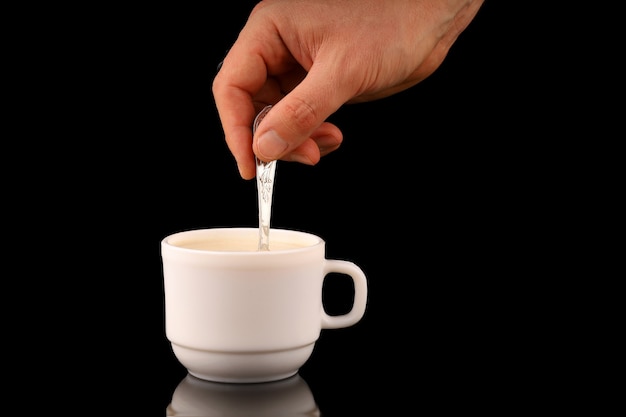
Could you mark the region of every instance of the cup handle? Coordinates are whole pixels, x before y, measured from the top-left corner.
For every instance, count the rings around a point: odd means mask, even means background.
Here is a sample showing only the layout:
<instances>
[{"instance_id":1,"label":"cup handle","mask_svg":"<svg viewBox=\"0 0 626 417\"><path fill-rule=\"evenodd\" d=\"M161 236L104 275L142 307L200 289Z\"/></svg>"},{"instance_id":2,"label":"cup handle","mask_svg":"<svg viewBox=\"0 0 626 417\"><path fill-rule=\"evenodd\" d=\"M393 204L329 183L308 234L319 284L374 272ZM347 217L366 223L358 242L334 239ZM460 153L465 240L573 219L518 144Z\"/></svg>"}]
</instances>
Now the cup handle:
<instances>
[{"instance_id":1,"label":"cup handle","mask_svg":"<svg viewBox=\"0 0 626 417\"><path fill-rule=\"evenodd\" d=\"M355 264L349 261L337 260L326 260L324 270L325 276L331 273L338 273L347 275L352 278L354 285L354 302L352 308L348 313L340 315L329 315L322 307L322 328L327 329L332 329L348 327L357 323L363 316L365 312L368 291L366 278L364 272Z\"/></svg>"}]
</instances>

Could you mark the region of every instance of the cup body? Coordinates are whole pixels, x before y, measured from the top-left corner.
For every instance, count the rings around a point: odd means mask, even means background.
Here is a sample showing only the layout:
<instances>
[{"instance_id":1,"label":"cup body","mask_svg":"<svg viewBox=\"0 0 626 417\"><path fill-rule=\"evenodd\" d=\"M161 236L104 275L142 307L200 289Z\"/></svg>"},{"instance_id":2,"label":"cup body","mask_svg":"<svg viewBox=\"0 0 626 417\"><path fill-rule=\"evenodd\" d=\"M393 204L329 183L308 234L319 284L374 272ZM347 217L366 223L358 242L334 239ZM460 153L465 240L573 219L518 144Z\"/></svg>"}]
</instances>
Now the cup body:
<instances>
[{"instance_id":1,"label":"cup body","mask_svg":"<svg viewBox=\"0 0 626 417\"><path fill-rule=\"evenodd\" d=\"M353 263L325 259L325 242L317 236L299 231L276 229L270 230L270 251L257 250L259 233L256 228L216 228L185 231L166 237L161 243L164 282L166 335L178 360L187 368L190 374L202 379L223 382L263 382L286 378L295 374L310 356L322 329L346 327L356 323L364 315L367 286L363 272ZM351 275L355 283L355 301L351 312L341 316L330 316L325 313L322 303L322 288L325 277L330 271Z\"/></svg>"}]
</instances>

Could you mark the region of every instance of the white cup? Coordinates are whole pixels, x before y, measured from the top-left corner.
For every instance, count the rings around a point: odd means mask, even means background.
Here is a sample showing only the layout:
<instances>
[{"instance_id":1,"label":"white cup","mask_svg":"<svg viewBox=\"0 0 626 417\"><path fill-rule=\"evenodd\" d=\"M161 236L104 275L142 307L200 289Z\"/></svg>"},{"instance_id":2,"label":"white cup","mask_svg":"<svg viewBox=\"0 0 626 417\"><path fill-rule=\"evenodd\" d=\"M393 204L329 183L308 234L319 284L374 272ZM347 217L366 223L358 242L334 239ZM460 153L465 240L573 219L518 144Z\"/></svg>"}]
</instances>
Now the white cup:
<instances>
[{"instance_id":1,"label":"white cup","mask_svg":"<svg viewBox=\"0 0 626 417\"><path fill-rule=\"evenodd\" d=\"M355 324L364 316L367 297L367 282L364 272L351 261L325 259L325 242L320 237L300 231L277 229L270 229L269 251L258 251L259 230L255 228L216 228L185 231L165 237L161 243L164 285L166 335L178 360L193 376L209 381L242 383L274 381L295 375L310 356L322 329L346 328ZM330 315L325 311L322 300L322 287L328 273L344 274L352 278L354 285L354 300L351 310L344 314Z\"/></svg>"}]
</instances>

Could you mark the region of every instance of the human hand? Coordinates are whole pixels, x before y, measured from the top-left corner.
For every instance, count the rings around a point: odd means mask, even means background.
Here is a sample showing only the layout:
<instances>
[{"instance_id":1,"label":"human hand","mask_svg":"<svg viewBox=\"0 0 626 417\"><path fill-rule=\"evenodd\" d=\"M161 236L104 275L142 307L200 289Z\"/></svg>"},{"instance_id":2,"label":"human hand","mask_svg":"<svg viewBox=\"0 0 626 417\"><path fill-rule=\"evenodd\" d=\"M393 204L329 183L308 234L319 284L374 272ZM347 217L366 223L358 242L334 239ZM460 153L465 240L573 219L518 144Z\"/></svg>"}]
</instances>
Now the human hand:
<instances>
[{"instance_id":1,"label":"human hand","mask_svg":"<svg viewBox=\"0 0 626 417\"><path fill-rule=\"evenodd\" d=\"M376 0L265 0L257 4L223 62L213 82L212 89L228 147L235 158L242 178L251 180L256 174L255 156L264 161L278 159L316 165L321 157L337 149L344 138L339 128L325 120L344 104L376 100L407 89L427 78L440 66L454 42L475 17L484 0L395 0L388 2ZM270 103L274 106L258 127L253 139L251 126L256 113Z\"/></svg>"}]
</instances>

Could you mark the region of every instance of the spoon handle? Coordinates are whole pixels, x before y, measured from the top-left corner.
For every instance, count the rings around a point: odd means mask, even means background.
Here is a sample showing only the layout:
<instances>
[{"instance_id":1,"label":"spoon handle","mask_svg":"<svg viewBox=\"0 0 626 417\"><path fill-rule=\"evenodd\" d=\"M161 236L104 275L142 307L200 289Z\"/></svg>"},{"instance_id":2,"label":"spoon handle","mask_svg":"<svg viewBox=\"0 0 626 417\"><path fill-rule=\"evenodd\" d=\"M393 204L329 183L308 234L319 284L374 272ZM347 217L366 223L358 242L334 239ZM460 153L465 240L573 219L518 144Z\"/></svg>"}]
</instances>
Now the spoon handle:
<instances>
[{"instance_id":1,"label":"spoon handle","mask_svg":"<svg viewBox=\"0 0 626 417\"><path fill-rule=\"evenodd\" d=\"M274 181L276 166L276 161L265 162L256 158L256 173L259 211L259 250L269 250L269 237L272 199ZM257 114L253 124L253 135L260 123L272 106L268 105Z\"/></svg>"}]
</instances>

